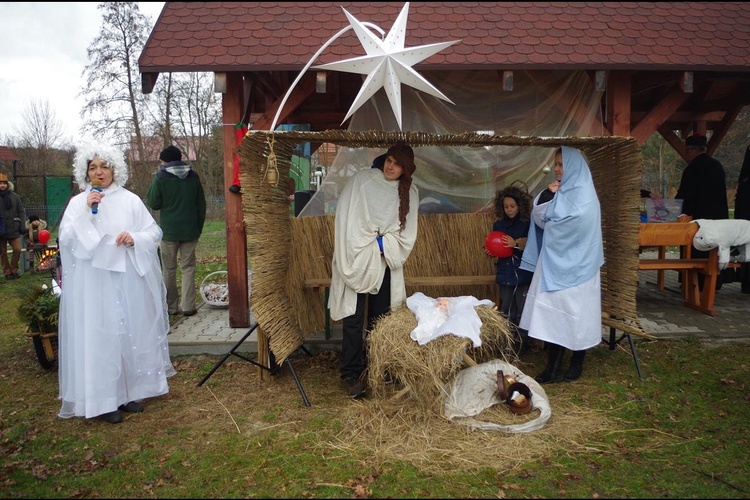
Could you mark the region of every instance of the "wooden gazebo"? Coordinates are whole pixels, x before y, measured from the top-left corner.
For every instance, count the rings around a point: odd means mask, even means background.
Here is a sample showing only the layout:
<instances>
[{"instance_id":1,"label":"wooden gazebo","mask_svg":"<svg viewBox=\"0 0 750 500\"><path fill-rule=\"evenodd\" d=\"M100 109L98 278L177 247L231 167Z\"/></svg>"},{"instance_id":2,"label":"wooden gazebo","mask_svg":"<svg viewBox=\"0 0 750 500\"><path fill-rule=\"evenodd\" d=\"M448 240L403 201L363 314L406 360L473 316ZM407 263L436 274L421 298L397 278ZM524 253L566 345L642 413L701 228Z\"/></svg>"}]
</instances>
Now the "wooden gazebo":
<instances>
[{"instance_id":1,"label":"wooden gazebo","mask_svg":"<svg viewBox=\"0 0 750 500\"><path fill-rule=\"evenodd\" d=\"M414 66L417 71L487 71L497 74L497 85L505 92L514 92L514 76L524 75L523 81L541 82L540 75L549 70L585 71L601 94L601 119L594 119L590 134L634 137L639 144L658 131L680 155L684 152L680 137L692 131L710 132L709 153L714 151L741 110L750 100L750 4L735 2L552 3L548 2L411 2L406 40L410 46L460 38L461 42ZM342 7L358 18L389 28L404 5L400 2L207 2L167 2L139 59L143 93L151 93L161 72L214 72L216 92L223 93L225 187L229 188L233 177L233 158L237 148L232 130L236 123L249 123L252 130L268 130L289 87L312 56L344 23ZM361 85L360 75L331 72L321 76L312 71L303 77L282 109L279 123L309 123L312 132L347 128L341 122ZM231 326L248 326L247 243L241 197L228 194L226 209ZM361 55L361 47L352 34L320 56L320 64ZM242 196L252 196L252 187L246 188ZM584 120L572 109L573 120Z\"/></svg>"}]
</instances>

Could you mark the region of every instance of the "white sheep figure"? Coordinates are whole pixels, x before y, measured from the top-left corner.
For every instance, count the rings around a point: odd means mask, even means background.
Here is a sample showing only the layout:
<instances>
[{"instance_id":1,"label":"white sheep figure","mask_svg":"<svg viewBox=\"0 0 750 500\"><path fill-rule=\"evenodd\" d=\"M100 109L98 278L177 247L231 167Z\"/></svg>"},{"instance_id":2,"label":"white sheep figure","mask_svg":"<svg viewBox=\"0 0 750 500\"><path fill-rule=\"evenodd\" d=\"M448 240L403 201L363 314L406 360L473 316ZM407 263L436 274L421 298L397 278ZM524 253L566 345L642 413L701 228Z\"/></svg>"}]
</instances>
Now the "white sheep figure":
<instances>
[{"instance_id":1,"label":"white sheep figure","mask_svg":"<svg viewBox=\"0 0 750 500\"><path fill-rule=\"evenodd\" d=\"M718 259L719 269L725 269L730 261L730 253L731 247L738 247L739 253L734 260L740 262L750 262L750 220L734 219L721 219L717 220L703 219L697 219L691 222L698 223L699 229L693 239L693 246L699 250L706 251L718 247Z\"/></svg>"}]
</instances>

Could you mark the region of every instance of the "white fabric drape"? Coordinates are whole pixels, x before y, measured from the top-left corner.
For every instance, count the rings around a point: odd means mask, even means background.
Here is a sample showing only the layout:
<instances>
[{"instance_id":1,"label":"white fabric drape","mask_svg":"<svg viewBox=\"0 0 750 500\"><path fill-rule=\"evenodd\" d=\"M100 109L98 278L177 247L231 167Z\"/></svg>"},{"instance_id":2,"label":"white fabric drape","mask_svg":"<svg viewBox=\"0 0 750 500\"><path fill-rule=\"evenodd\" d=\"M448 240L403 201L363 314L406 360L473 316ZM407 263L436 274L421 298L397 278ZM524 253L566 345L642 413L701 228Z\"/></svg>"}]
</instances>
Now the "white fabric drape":
<instances>
[{"instance_id":1,"label":"white fabric drape","mask_svg":"<svg viewBox=\"0 0 750 500\"><path fill-rule=\"evenodd\" d=\"M557 137L606 135L606 131L593 124L601 122L601 93L596 91L586 72L550 71L539 73L514 72L514 86L512 91L503 91L502 76L495 71L425 72L422 74L456 104L452 104L410 88L402 92L403 130L439 134L478 132L501 135ZM553 149L548 147L525 147L495 146L491 147L425 146L414 149L417 169L413 179L420 192L420 212L425 213L470 213L491 207L496 190L519 180L526 184L530 193L535 194L553 180L553 173L544 173L542 169L553 161ZM338 197L348 179L359 170L369 168L374 158L386 151L372 148L347 148L341 147L320 187L303 209L299 216L313 216L334 213ZM399 130L385 92L379 91L351 117L349 131Z\"/></svg>"}]
</instances>

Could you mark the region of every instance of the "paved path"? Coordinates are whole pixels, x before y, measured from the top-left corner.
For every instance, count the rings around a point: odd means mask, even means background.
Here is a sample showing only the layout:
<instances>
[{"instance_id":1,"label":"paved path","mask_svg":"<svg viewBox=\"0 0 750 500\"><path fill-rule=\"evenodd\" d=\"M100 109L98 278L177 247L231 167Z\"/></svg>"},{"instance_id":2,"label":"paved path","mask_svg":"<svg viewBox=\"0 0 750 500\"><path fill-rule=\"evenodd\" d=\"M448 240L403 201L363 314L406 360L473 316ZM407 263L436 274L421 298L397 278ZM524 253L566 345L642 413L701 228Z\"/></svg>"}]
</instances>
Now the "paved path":
<instances>
[{"instance_id":1,"label":"paved path","mask_svg":"<svg viewBox=\"0 0 750 500\"><path fill-rule=\"evenodd\" d=\"M739 283L725 284L716 294L715 306L718 316L712 317L683 306L676 272L667 270L665 291L659 291L656 285L656 271L640 271L639 276L639 286L637 294L638 315L645 331L660 339L671 339L697 337L721 339L750 338L750 294L741 294ZM221 355L227 353L247 332L249 328L230 328L228 322L228 310L214 308L205 304L199 307L196 315L180 319L172 328L168 338L171 355L194 354L206 354ZM331 339L326 339L322 330L304 341L320 347L340 347L341 332L340 325L333 325ZM254 331L237 350L243 352L257 352L257 335ZM608 338L608 330L603 330L603 336ZM250 324L256 323L251 313Z\"/></svg>"}]
</instances>

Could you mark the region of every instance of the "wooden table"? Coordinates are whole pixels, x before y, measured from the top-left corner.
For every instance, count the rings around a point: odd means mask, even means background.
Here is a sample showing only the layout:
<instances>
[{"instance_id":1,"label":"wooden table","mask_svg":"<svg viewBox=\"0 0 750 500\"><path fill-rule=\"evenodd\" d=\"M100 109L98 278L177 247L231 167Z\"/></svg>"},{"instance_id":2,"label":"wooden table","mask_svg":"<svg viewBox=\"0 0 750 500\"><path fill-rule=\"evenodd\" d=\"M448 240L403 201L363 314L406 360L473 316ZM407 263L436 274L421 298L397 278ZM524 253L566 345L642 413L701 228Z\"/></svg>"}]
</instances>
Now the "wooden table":
<instances>
[{"instance_id":1,"label":"wooden table","mask_svg":"<svg viewBox=\"0 0 750 500\"><path fill-rule=\"evenodd\" d=\"M641 223L639 231L639 246L644 247L657 247L657 259L639 259L639 270L657 270L661 274L656 281L661 291L664 287L663 270L675 270L682 272L682 289L685 306L692 308L712 316L718 315L714 310L715 290L719 274L718 263L718 248L711 249L707 258L692 258L692 240L699 228L696 223L686 222L674 223ZM666 251L667 246L680 247L680 258L667 258ZM699 285L699 275L703 276L704 284L701 291Z\"/></svg>"}]
</instances>

